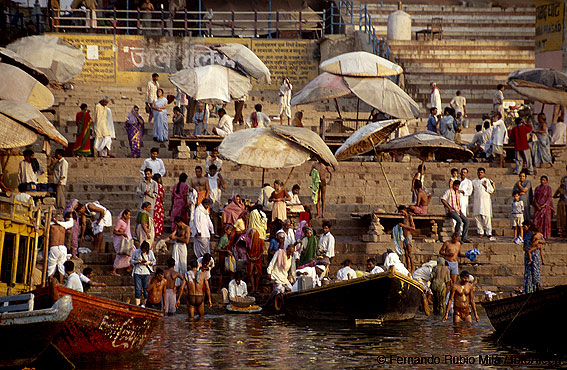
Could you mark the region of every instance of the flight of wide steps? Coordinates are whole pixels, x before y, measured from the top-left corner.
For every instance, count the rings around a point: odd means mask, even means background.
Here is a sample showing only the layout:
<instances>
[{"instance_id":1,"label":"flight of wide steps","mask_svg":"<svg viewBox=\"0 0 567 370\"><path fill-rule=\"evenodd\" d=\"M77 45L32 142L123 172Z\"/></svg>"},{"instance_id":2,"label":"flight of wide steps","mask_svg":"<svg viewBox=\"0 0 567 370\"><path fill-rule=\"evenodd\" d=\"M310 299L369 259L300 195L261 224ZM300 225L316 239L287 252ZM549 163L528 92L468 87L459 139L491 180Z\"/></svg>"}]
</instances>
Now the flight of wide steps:
<instances>
[{"instance_id":1,"label":"flight of wide steps","mask_svg":"<svg viewBox=\"0 0 567 370\"><path fill-rule=\"evenodd\" d=\"M368 225L351 217L351 212L369 212L377 208L393 213L395 207L383 176L375 162L341 162L327 191L327 202L326 217L333 225L332 231L337 241L335 262L332 271L336 271L338 264L348 257L362 270L366 257L379 255L393 246L393 242L366 243L361 241L361 236L367 232ZM465 163L427 163L426 184L433 194L430 209L430 214L443 214L443 209L438 199L447 187L450 168L468 166L472 177L480 165L487 167L487 175L496 183L496 192L493 198L493 228L498 240L494 242L478 239L466 248L478 247L482 254L476 262L478 266L466 266L479 280L479 290L512 291L520 286L522 263L521 249L511 242L512 231L509 222L510 203L512 187L517 178L512 172L510 163L506 169L492 168L487 164ZM76 198L83 202L98 200L112 211L114 219L123 208L136 209L138 202L135 192L135 185L139 179L139 169L143 159L119 159L69 158L70 168L67 198ZM222 172L228 186L223 195L223 202L237 192L245 198L255 201L260 191L262 173L260 169L244 166L240 167L225 161ZM384 166L399 204L410 204L409 183L419 162L414 160L409 163L385 162ZM164 159L167 173L164 179L166 190L166 212L169 208L171 189L180 173L185 172L192 175L195 165L204 165L204 160L180 160ZM566 256L562 254L565 244L554 239L549 251L548 265L544 267L544 275L554 278L543 282L548 285L565 278L562 268ZM310 203L308 175L310 164L306 164L295 169L290 176L287 187L296 183L300 184L302 201ZM439 250L441 243L416 238L415 258L417 265L426 262ZM108 274L113 258L112 247L109 243L106 254L85 256L86 263L98 266L97 272ZM544 173L550 177L550 185L555 189L561 176L566 172L562 163L553 168L538 169L538 177ZM119 282L127 282L127 286L119 285L109 290L101 289L100 293L123 299L131 290L128 278L119 278ZM287 178L290 170L268 170L265 174L265 182ZM313 225L319 235L322 229L321 220L316 220ZM475 235L474 220L471 224L471 235ZM160 265L164 266L166 257L161 256ZM532 178L534 186L538 184L538 179ZM104 281L113 281L111 277L104 277ZM105 240L110 243L110 232Z\"/></svg>"}]
</instances>

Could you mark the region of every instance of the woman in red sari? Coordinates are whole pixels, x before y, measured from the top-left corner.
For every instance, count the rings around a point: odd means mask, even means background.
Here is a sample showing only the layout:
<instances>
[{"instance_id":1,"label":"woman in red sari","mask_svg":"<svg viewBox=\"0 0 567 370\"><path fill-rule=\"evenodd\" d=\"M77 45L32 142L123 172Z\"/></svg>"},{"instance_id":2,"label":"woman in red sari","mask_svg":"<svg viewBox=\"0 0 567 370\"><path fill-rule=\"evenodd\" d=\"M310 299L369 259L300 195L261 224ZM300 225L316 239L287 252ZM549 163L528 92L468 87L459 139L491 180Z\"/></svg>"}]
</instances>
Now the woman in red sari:
<instances>
[{"instance_id":1,"label":"woman in red sari","mask_svg":"<svg viewBox=\"0 0 567 370\"><path fill-rule=\"evenodd\" d=\"M162 179L160 173L153 174L153 180L157 182L158 186L158 195L155 204L154 209L154 213L153 217L154 221L155 236L158 237L162 236L164 221L164 198L165 194L164 187L162 183Z\"/></svg>"},{"instance_id":2,"label":"woman in red sari","mask_svg":"<svg viewBox=\"0 0 567 370\"><path fill-rule=\"evenodd\" d=\"M91 153L91 142L90 138L91 126L91 122L92 122L90 114L87 110L87 104L84 103L80 105L81 111L77 113L76 117L77 131L76 141L72 149L75 156L89 156Z\"/></svg>"},{"instance_id":3,"label":"woman in red sari","mask_svg":"<svg viewBox=\"0 0 567 370\"><path fill-rule=\"evenodd\" d=\"M535 208L534 221L534 225L539 227L542 231L544 238L549 238L551 234L551 220L554 212L552 198L552 189L548 184L548 180L547 176L541 176L540 180L541 184L535 188L534 195L534 200L533 204Z\"/></svg>"}]
</instances>

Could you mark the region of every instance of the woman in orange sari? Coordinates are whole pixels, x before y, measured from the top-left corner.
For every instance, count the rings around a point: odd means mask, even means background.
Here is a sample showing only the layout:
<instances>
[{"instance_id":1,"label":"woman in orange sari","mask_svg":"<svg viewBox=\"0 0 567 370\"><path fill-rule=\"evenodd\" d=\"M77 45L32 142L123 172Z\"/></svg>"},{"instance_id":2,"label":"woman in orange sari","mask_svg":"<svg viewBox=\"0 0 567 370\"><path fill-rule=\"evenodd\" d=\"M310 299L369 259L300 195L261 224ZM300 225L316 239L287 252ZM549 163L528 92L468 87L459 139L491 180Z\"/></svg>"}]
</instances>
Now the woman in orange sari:
<instances>
[{"instance_id":1,"label":"woman in orange sari","mask_svg":"<svg viewBox=\"0 0 567 370\"><path fill-rule=\"evenodd\" d=\"M76 117L77 131L76 141L72 148L74 156L87 156L91 155L91 142L90 138L91 126L91 122L92 122L90 114L87 110L87 104L84 103L80 105L81 111L77 113Z\"/></svg>"}]
</instances>

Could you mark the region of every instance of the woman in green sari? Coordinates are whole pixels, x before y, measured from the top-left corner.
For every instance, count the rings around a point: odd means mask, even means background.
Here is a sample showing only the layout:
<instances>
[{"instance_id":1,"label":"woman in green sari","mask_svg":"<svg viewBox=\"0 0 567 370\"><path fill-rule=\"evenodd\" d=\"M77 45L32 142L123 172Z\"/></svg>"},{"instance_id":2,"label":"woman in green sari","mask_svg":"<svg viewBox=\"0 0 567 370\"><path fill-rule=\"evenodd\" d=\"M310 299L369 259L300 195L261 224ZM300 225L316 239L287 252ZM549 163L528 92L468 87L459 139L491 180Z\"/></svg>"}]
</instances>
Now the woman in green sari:
<instances>
[{"instance_id":1,"label":"woman in green sari","mask_svg":"<svg viewBox=\"0 0 567 370\"><path fill-rule=\"evenodd\" d=\"M72 148L74 156L87 156L91 155L91 142L90 138L91 126L91 122L92 122L90 114L87 109L87 104L84 103L80 105L81 111L77 113L76 117L77 131L76 141Z\"/></svg>"},{"instance_id":2,"label":"woman in green sari","mask_svg":"<svg viewBox=\"0 0 567 370\"><path fill-rule=\"evenodd\" d=\"M300 267L308 263L316 258L316 254L318 249L318 241L317 237L313 234L313 230L309 227L304 228L305 232L305 236L301 240L302 245L300 257Z\"/></svg>"}]
</instances>

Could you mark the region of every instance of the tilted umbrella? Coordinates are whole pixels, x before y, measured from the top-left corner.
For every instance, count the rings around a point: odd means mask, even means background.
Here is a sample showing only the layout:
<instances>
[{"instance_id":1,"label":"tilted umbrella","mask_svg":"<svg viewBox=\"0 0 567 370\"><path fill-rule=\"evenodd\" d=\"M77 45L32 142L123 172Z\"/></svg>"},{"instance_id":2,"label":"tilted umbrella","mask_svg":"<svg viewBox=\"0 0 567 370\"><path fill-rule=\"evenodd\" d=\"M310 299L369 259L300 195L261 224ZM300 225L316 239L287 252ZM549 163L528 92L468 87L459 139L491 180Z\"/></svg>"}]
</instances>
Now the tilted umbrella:
<instances>
[{"instance_id":1,"label":"tilted umbrella","mask_svg":"<svg viewBox=\"0 0 567 370\"><path fill-rule=\"evenodd\" d=\"M66 42L62 39L55 36L40 35L36 36L30 36L19 39L12 43L7 45L7 49L11 50L19 55L46 74L50 81L65 83L77 76L81 73L85 62L83 51Z\"/></svg>"},{"instance_id":2,"label":"tilted umbrella","mask_svg":"<svg viewBox=\"0 0 567 370\"><path fill-rule=\"evenodd\" d=\"M354 156L366 153L374 149L376 154L376 146L387 140L392 132L399 128L402 122L401 120L396 119L394 120L389 120L376 122L372 122L362 127L356 131L346 140L344 144L339 147L335 153L337 160L345 160L353 157ZM395 196L381 162L380 160L379 164L395 204L398 205Z\"/></svg>"},{"instance_id":3,"label":"tilted umbrella","mask_svg":"<svg viewBox=\"0 0 567 370\"><path fill-rule=\"evenodd\" d=\"M41 110L46 109L52 106L54 102L54 97L50 90L33 77L19 68L9 64L4 63L0 63L0 76L2 76L2 84L0 84L0 100L9 100L25 102L30 104Z\"/></svg>"},{"instance_id":4,"label":"tilted umbrella","mask_svg":"<svg viewBox=\"0 0 567 370\"><path fill-rule=\"evenodd\" d=\"M324 72L311 81L291 99L291 105L296 105L309 104L318 101L328 100L347 95L351 93L369 105L393 117L401 119L411 119L418 118L420 113L418 104L398 86L387 78L375 77L351 77L335 75L330 73Z\"/></svg>"},{"instance_id":5,"label":"tilted umbrella","mask_svg":"<svg viewBox=\"0 0 567 370\"><path fill-rule=\"evenodd\" d=\"M0 61L3 63L9 64L18 68L30 75L44 85L46 85L49 83L49 79L46 74L27 61L22 57L16 53L11 50L4 48L0 47Z\"/></svg>"},{"instance_id":6,"label":"tilted umbrella","mask_svg":"<svg viewBox=\"0 0 567 370\"><path fill-rule=\"evenodd\" d=\"M538 101L544 104L555 104L563 106L567 106L567 75L556 70L543 68L533 68L517 70L509 74L507 84L514 90L520 94L533 100Z\"/></svg>"},{"instance_id":7,"label":"tilted umbrella","mask_svg":"<svg viewBox=\"0 0 567 370\"><path fill-rule=\"evenodd\" d=\"M394 139L376 147L376 152L388 153L392 153L400 155L408 154L419 158L423 161L430 160L434 156L436 160L443 161L451 159L464 161L473 158L473 152L460 145L437 134L430 131L423 131Z\"/></svg>"},{"instance_id":8,"label":"tilted umbrella","mask_svg":"<svg viewBox=\"0 0 567 370\"><path fill-rule=\"evenodd\" d=\"M13 101L1 100L0 103L0 115L7 117L21 124L31 131L46 137L66 147L68 143L66 139L38 109L31 105L26 103Z\"/></svg>"},{"instance_id":9,"label":"tilted umbrella","mask_svg":"<svg viewBox=\"0 0 567 370\"><path fill-rule=\"evenodd\" d=\"M249 48L244 45L236 43L231 43L227 44L223 44L218 46L213 46L212 48L222 53L235 62L245 73L262 82L269 84L271 83L271 75L268 68Z\"/></svg>"},{"instance_id":10,"label":"tilted umbrella","mask_svg":"<svg viewBox=\"0 0 567 370\"><path fill-rule=\"evenodd\" d=\"M320 64L320 70L324 72L328 72L339 75L358 77L379 77L394 76L403 73L402 67L388 60L367 52L361 51L347 53L328 59Z\"/></svg>"},{"instance_id":11,"label":"tilted umbrella","mask_svg":"<svg viewBox=\"0 0 567 370\"><path fill-rule=\"evenodd\" d=\"M219 65L209 65L200 67L184 69L168 76L171 83L183 92L196 100L209 104L218 104L230 102L231 98L235 100L243 100L252 87L249 77L243 75L235 70Z\"/></svg>"},{"instance_id":12,"label":"tilted umbrella","mask_svg":"<svg viewBox=\"0 0 567 370\"><path fill-rule=\"evenodd\" d=\"M241 165L248 165L265 169L288 168L299 166L306 162L311 156L312 152L297 144L277 135L269 128L251 128L237 131L224 138L218 148L220 156Z\"/></svg>"},{"instance_id":13,"label":"tilted umbrella","mask_svg":"<svg viewBox=\"0 0 567 370\"><path fill-rule=\"evenodd\" d=\"M288 140L293 142L310 151L322 163L335 169L337 168L338 164L337 160L327 145L318 134L307 128L279 125L271 125L270 128L276 134Z\"/></svg>"}]
</instances>

